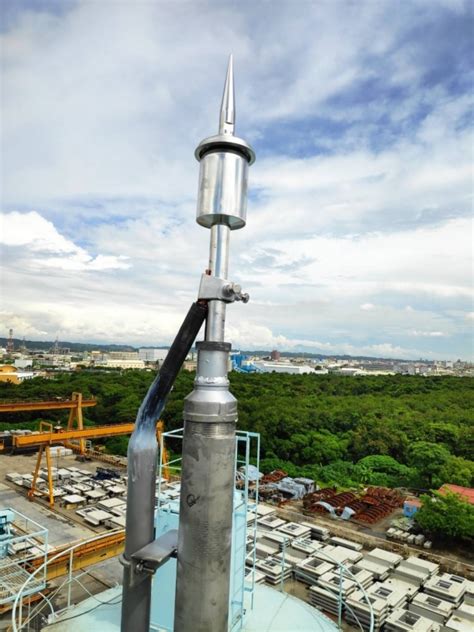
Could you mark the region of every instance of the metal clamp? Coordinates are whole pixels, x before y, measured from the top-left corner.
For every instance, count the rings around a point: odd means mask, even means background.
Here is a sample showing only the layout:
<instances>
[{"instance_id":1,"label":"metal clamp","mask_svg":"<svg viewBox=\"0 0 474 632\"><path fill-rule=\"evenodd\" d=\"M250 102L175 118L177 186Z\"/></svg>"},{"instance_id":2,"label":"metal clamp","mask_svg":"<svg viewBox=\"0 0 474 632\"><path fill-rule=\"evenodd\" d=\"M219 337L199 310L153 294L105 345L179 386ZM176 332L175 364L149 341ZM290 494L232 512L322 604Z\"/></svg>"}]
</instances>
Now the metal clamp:
<instances>
[{"instance_id":1,"label":"metal clamp","mask_svg":"<svg viewBox=\"0 0 474 632\"><path fill-rule=\"evenodd\" d=\"M131 567L131 585L137 585L147 577L154 574L156 570L171 558L177 556L178 536L178 529L172 529L165 533L161 536L132 554L131 559L127 561L122 555L120 560L122 565Z\"/></svg>"},{"instance_id":2,"label":"metal clamp","mask_svg":"<svg viewBox=\"0 0 474 632\"><path fill-rule=\"evenodd\" d=\"M229 303L236 301L241 301L246 304L249 300L249 294L243 293L240 285L221 278L205 274L202 274L198 295L198 299L207 300L220 300Z\"/></svg>"}]
</instances>

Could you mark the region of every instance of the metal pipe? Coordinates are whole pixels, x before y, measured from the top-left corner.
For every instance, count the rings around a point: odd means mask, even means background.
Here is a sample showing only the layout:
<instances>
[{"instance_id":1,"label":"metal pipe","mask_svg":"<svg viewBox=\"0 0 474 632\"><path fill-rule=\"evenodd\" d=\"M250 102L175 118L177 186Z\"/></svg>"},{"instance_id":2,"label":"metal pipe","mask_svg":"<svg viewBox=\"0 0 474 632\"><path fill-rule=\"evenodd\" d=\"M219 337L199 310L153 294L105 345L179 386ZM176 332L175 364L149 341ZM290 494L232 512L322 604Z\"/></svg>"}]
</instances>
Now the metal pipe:
<instances>
[{"instance_id":1,"label":"metal pipe","mask_svg":"<svg viewBox=\"0 0 474 632\"><path fill-rule=\"evenodd\" d=\"M216 224L211 227L209 265L209 270L212 275L220 278L227 279L228 274L230 229L228 225ZM226 303L219 300L213 300L209 302L208 314L206 326L206 340L220 341L224 340L226 309Z\"/></svg>"},{"instance_id":2,"label":"metal pipe","mask_svg":"<svg viewBox=\"0 0 474 632\"><path fill-rule=\"evenodd\" d=\"M221 278L226 279L228 274L229 254L230 230L229 226L220 224L216 224L211 227L210 236L209 270L212 275Z\"/></svg>"},{"instance_id":3,"label":"metal pipe","mask_svg":"<svg viewBox=\"0 0 474 632\"><path fill-rule=\"evenodd\" d=\"M121 561L124 567L121 632L149 632L151 601L151 575L137 577L133 570L131 562L132 555L154 539L154 519L156 476L158 449L156 437L156 424L164 408L167 397L178 373L203 323L207 313L207 304L193 303L170 349L159 373L150 387L138 411L135 428L128 445L128 478L125 549Z\"/></svg>"}]
</instances>

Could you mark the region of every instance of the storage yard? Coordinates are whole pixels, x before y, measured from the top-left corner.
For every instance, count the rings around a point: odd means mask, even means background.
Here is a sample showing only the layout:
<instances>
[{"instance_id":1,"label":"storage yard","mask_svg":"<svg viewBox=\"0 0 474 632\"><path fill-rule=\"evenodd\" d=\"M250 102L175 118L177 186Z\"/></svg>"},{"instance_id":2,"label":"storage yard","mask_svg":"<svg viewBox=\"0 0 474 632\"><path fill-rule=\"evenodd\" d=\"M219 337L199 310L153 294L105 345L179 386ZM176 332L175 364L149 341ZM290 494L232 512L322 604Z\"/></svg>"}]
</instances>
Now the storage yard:
<instances>
[{"instance_id":1,"label":"storage yard","mask_svg":"<svg viewBox=\"0 0 474 632\"><path fill-rule=\"evenodd\" d=\"M474 625L474 568L468 578L445 572L438 563L422 559L429 554L421 546L418 554L402 555L385 549L383 540L374 548L370 542L364 546L354 538L340 536L341 521L329 523L327 510L316 502L323 499L333 506L344 502L356 507L355 495L337 494L332 490L318 490L305 495L303 504L309 515L298 514L296 519L287 519L286 508L262 503L247 514L247 553L248 579L254 571L255 583L265 583L300 597L349 629L358 628L357 620L366 631L369 627L369 611L365 594L370 600L374 614L374 630L432 632L467 632ZM98 532L124 533L127 477L124 471L115 470L93 461L79 463L64 451L57 454L52 469L55 503L54 510L47 506L47 470L40 470L40 482L33 502L27 498L36 456L15 455L0 459L0 502L2 507L12 507L43 525L48 531L48 551L50 556L72 541L86 540ZM117 557L112 556L103 562L89 566L88 589L96 592L121 581L121 569ZM173 502L179 499L181 482L161 480L156 482L160 492L160 503ZM369 488L364 495L370 498L377 497L377 492ZM393 495L392 505L400 506L400 496ZM8 557L14 560L20 551L10 550ZM120 539L116 553L121 550L124 542Z\"/></svg>"}]
</instances>

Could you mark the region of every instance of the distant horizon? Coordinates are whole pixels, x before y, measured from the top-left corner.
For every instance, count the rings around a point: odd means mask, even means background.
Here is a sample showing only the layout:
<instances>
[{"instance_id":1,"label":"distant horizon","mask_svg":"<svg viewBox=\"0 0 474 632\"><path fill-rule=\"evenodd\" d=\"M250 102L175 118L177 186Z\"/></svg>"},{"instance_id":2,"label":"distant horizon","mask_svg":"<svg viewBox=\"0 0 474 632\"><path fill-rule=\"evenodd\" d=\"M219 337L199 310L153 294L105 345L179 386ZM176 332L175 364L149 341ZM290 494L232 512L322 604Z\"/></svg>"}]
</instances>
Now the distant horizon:
<instances>
[{"instance_id":1,"label":"distant horizon","mask_svg":"<svg viewBox=\"0 0 474 632\"><path fill-rule=\"evenodd\" d=\"M236 348L232 351L239 351L243 353L254 354L258 355L265 354L269 354L273 351L277 351L282 354L319 357L323 359L329 358L363 360L395 361L398 362L420 362L431 363L439 361L442 362L454 362L459 361L469 363L474 361L461 358L452 358L448 360L440 359L423 358L411 359L383 356L354 355L348 354L327 354L317 351L297 349L270 348L266 349L260 348L249 349L243 348ZM59 347L71 345L106 347L113 347L128 348L134 350L143 348L169 349L171 343L155 344L142 344L118 343L93 341L84 341L62 340L57 339ZM52 347L56 342L56 340L41 339L33 340L25 338L24 343L29 345L37 343ZM18 352L20 347L23 343L23 338L19 338L13 337L15 347L14 352ZM0 337L0 345L5 346L8 338Z\"/></svg>"}]
</instances>

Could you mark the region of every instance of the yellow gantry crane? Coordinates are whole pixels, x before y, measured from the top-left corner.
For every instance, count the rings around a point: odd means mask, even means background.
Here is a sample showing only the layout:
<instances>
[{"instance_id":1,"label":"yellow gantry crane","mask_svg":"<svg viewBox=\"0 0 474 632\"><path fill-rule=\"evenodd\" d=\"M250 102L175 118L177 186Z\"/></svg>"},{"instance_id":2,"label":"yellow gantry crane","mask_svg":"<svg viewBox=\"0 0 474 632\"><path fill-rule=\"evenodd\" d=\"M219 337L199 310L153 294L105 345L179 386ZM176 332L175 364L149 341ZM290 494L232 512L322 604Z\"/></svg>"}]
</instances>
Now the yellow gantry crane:
<instances>
[{"instance_id":1,"label":"yellow gantry crane","mask_svg":"<svg viewBox=\"0 0 474 632\"><path fill-rule=\"evenodd\" d=\"M84 428L83 424L82 407L94 406L97 402L93 399L83 400L81 393L74 392L71 400L63 401L0 403L0 412L15 412L37 410L47 410L70 409L67 428L56 430L50 422L41 421L39 432L27 435L15 435L11 437L11 449L20 449L29 447L38 449L38 455L31 487L27 495L32 499L38 491L37 484L43 453L46 458L46 466L48 474L48 495L50 507L54 507L54 495L52 475L52 460L50 447L54 445L63 445L72 449L82 455L86 455L85 440L117 436L129 435L133 432L135 424L129 423L111 424ZM162 450L163 475L169 481L168 454L162 440L164 429L163 421L159 420L156 427L157 439ZM0 450L5 450L5 445L0 443Z\"/></svg>"},{"instance_id":2,"label":"yellow gantry crane","mask_svg":"<svg viewBox=\"0 0 474 632\"><path fill-rule=\"evenodd\" d=\"M83 418L82 409L86 407L91 407L97 404L96 399L83 399L81 393L77 392L73 392L70 400L62 400L60 399L47 401L19 402L0 403L0 413L53 410L61 410L70 409L67 426L67 430L73 430L75 424L77 429L83 429ZM81 438L79 443L81 455L85 453L85 439ZM4 445L0 445L0 450L4 449Z\"/></svg>"},{"instance_id":3,"label":"yellow gantry crane","mask_svg":"<svg viewBox=\"0 0 474 632\"><path fill-rule=\"evenodd\" d=\"M87 439L91 439L132 434L134 427L134 423L128 423L114 424L69 430L65 430L55 431L51 423L42 421L40 423L40 432L36 434L14 437L14 444L16 448L32 447L38 447L38 456L32 482L31 488L27 494L31 500L37 492L37 484L42 458L44 453L46 457L46 464L48 475L48 493L50 506L54 507L54 500L50 446L60 444L77 448L71 441L76 440L82 443ZM80 454L85 454L85 448L78 448Z\"/></svg>"}]
</instances>

